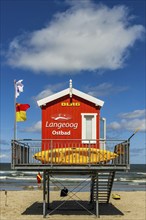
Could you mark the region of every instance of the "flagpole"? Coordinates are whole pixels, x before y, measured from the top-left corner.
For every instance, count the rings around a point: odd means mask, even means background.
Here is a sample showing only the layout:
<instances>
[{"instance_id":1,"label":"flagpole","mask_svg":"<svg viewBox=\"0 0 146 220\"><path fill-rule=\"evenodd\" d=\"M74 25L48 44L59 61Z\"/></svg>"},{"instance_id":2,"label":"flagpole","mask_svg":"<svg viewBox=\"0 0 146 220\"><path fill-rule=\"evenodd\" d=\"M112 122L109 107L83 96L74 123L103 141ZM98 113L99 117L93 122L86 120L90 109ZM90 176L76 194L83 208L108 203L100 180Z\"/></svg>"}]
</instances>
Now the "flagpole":
<instances>
[{"instance_id":1,"label":"flagpole","mask_svg":"<svg viewBox=\"0 0 146 220\"><path fill-rule=\"evenodd\" d=\"M16 80L14 80L14 140L16 140Z\"/></svg>"}]
</instances>

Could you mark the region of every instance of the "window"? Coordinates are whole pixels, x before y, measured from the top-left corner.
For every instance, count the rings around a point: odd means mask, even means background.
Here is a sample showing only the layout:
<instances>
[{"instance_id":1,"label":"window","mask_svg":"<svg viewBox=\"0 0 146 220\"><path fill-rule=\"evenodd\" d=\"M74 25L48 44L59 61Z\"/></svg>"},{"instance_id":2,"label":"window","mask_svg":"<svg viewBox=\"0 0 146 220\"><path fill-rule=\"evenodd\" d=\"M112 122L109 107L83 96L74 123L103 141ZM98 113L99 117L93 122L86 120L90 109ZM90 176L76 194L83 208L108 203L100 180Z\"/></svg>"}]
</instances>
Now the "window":
<instances>
[{"instance_id":1,"label":"window","mask_svg":"<svg viewBox=\"0 0 146 220\"><path fill-rule=\"evenodd\" d=\"M92 113L85 114L83 113L81 114L82 116L82 143L89 143L89 139L90 141L90 143L96 143L96 119L97 113L92 114Z\"/></svg>"}]
</instances>

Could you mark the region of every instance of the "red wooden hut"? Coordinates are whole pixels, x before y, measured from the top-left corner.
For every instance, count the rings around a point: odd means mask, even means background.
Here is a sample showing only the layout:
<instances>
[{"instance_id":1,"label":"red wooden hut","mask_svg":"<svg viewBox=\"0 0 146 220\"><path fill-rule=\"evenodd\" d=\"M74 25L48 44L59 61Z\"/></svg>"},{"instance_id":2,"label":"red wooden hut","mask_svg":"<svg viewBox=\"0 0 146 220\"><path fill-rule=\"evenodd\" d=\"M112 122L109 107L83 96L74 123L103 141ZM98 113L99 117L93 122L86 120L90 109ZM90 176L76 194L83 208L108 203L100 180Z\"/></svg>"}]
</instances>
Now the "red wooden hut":
<instances>
[{"instance_id":1,"label":"red wooden hut","mask_svg":"<svg viewBox=\"0 0 146 220\"><path fill-rule=\"evenodd\" d=\"M68 88L57 93L37 101L38 105L42 108L42 140L48 139L53 141L52 147L66 147L73 143L80 144L80 146L84 146L89 143L99 148L99 142L96 141L100 139L100 110L104 103L103 101L96 98L80 91L72 87L72 80L70 80L70 84ZM47 148L44 143L42 146L42 150Z\"/></svg>"}]
</instances>

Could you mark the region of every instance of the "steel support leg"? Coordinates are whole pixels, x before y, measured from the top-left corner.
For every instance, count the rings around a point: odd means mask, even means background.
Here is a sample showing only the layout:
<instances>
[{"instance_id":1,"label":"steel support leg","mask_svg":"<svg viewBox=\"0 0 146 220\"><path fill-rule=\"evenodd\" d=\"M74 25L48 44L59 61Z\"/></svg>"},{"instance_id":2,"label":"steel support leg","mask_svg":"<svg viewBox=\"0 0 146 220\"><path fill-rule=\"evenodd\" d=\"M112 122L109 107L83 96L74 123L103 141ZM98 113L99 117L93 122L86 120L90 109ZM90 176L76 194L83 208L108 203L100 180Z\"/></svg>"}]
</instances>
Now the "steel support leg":
<instances>
[{"instance_id":1,"label":"steel support leg","mask_svg":"<svg viewBox=\"0 0 146 220\"><path fill-rule=\"evenodd\" d=\"M47 200L48 206L47 206L49 210L50 206L50 183L49 172L47 175Z\"/></svg>"},{"instance_id":2,"label":"steel support leg","mask_svg":"<svg viewBox=\"0 0 146 220\"><path fill-rule=\"evenodd\" d=\"M93 203L94 201L93 196L94 198L94 186L95 178L92 174L91 178L90 191L90 203Z\"/></svg>"},{"instance_id":3,"label":"steel support leg","mask_svg":"<svg viewBox=\"0 0 146 220\"><path fill-rule=\"evenodd\" d=\"M46 216L46 171L44 171L43 174L43 218L47 217Z\"/></svg>"},{"instance_id":4,"label":"steel support leg","mask_svg":"<svg viewBox=\"0 0 146 220\"><path fill-rule=\"evenodd\" d=\"M96 216L99 217L99 207L98 194L98 173L96 173Z\"/></svg>"}]
</instances>

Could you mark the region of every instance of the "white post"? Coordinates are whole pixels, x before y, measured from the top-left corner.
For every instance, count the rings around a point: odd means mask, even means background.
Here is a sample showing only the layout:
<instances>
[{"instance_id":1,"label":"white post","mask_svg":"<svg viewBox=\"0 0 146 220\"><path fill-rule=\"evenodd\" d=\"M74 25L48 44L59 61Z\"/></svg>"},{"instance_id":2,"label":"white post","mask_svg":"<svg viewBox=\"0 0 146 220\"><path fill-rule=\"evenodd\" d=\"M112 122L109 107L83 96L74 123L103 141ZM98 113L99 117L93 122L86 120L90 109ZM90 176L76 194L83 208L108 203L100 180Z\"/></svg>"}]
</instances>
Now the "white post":
<instances>
[{"instance_id":1,"label":"white post","mask_svg":"<svg viewBox=\"0 0 146 220\"><path fill-rule=\"evenodd\" d=\"M17 128L16 121L16 80L14 80L14 140L16 140L16 126Z\"/></svg>"}]
</instances>

